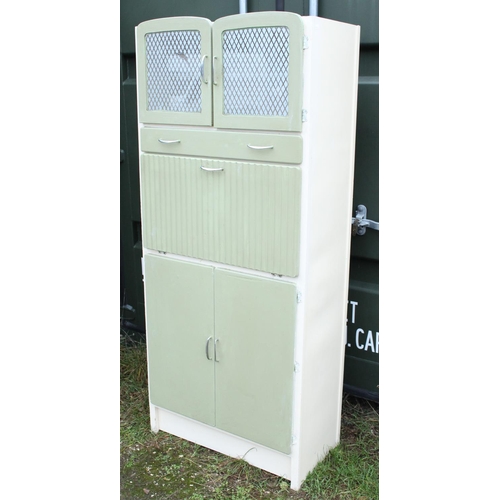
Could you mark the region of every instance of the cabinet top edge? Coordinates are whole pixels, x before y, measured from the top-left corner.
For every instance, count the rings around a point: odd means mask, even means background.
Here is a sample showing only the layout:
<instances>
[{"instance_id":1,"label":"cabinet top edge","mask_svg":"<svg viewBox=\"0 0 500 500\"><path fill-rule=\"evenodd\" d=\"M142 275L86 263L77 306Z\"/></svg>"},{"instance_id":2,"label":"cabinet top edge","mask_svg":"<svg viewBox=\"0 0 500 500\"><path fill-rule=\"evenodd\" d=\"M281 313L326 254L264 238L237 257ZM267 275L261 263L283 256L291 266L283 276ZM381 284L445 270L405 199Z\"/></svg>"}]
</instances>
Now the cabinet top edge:
<instances>
[{"instance_id":1,"label":"cabinet top edge","mask_svg":"<svg viewBox=\"0 0 500 500\"><path fill-rule=\"evenodd\" d=\"M142 22L137 25L138 28L148 28L153 27L159 23L171 23L176 24L180 22L183 23L187 22L190 23L204 22L213 25L231 23L229 24L236 23L236 27L240 22L246 24L250 21L253 22L253 21L261 23L267 21L274 23L281 18L285 22L302 22L303 16L292 12L282 11L262 11L240 14L236 14L219 18L214 21L206 18L193 16L185 16L169 17L150 19Z\"/></svg>"},{"instance_id":2,"label":"cabinet top edge","mask_svg":"<svg viewBox=\"0 0 500 500\"><path fill-rule=\"evenodd\" d=\"M169 17L150 19L142 22L137 25L138 32L142 32L166 29L175 29L176 27L180 30L192 27L206 26L210 26L214 23L209 19L201 17L187 16L181 16L177 17Z\"/></svg>"}]
</instances>

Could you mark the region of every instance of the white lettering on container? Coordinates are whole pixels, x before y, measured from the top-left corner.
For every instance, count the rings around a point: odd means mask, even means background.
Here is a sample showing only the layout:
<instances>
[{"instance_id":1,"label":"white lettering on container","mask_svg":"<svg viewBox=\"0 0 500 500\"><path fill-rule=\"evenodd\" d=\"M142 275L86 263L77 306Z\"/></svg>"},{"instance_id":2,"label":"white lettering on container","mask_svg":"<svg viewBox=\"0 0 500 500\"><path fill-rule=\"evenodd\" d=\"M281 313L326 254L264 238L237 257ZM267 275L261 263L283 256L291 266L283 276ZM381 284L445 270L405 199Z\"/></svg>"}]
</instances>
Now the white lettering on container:
<instances>
[{"instance_id":1,"label":"white lettering on container","mask_svg":"<svg viewBox=\"0 0 500 500\"><path fill-rule=\"evenodd\" d=\"M352 306L352 322L354 325L355 321L355 309L358 304L358 302L352 301L350 301L350 303Z\"/></svg>"},{"instance_id":2,"label":"white lettering on container","mask_svg":"<svg viewBox=\"0 0 500 500\"><path fill-rule=\"evenodd\" d=\"M366 334L366 338L365 343L361 343L360 339L360 335L365 335L363 328L358 328L355 334L356 346L358 349L368 351L369 349L374 353L379 353L379 332L376 332L375 337L375 341L374 343L373 333L370 329Z\"/></svg>"}]
</instances>

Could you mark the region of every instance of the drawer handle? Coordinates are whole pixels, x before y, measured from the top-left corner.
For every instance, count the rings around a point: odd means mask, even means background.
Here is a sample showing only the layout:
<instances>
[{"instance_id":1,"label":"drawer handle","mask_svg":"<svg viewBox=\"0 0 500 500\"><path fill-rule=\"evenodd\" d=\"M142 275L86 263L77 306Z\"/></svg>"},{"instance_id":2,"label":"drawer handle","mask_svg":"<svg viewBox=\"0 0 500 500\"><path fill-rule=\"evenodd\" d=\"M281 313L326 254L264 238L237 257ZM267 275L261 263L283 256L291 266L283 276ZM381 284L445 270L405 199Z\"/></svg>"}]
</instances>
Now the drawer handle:
<instances>
[{"instance_id":1,"label":"drawer handle","mask_svg":"<svg viewBox=\"0 0 500 500\"><path fill-rule=\"evenodd\" d=\"M264 150L273 149L274 147L273 145L269 146L254 146L250 144L247 144L247 147L251 149L258 150Z\"/></svg>"},{"instance_id":2,"label":"drawer handle","mask_svg":"<svg viewBox=\"0 0 500 500\"><path fill-rule=\"evenodd\" d=\"M158 139L158 143L159 142L163 144L170 144L179 143L182 141L180 140L168 140Z\"/></svg>"},{"instance_id":3,"label":"drawer handle","mask_svg":"<svg viewBox=\"0 0 500 500\"><path fill-rule=\"evenodd\" d=\"M205 171L222 171L225 169L223 168L209 168L202 166L200 166L200 170L201 169Z\"/></svg>"}]
</instances>

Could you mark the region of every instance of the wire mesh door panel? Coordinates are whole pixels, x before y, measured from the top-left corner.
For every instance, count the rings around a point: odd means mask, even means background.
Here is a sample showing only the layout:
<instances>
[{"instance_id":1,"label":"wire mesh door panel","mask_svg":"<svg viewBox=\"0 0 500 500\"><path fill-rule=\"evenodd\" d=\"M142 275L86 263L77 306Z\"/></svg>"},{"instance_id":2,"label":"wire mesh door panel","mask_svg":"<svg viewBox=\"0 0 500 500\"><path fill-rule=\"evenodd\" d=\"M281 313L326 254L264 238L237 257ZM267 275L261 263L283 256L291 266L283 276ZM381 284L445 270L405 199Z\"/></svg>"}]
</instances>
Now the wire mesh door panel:
<instances>
[{"instance_id":1,"label":"wire mesh door panel","mask_svg":"<svg viewBox=\"0 0 500 500\"><path fill-rule=\"evenodd\" d=\"M214 58L214 124L221 127L272 130L301 130L301 91L303 30L301 17L295 14L279 12L280 13L255 13L244 17L224 18L215 22L213 26L214 40L213 44Z\"/></svg>"},{"instance_id":2,"label":"wire mesh door panel","mask_svg":"<svg viewBox=\"0 0 500 500\"><path fill-rule=\"evenodd\" d=\"M168 31L149 33L145 37L146 49L147 109L155 111L172 111L192 113L200 113L202 106L201 94L202 82L200 75L201 47L201 35L199 31L193 30L185 30L181 31Z\"/></svg>"},{"instance_id":3,"label":"wire mesh door panel","mask_svg":"<svg viewBox=\"0 0 500 500\"><path fill-rule=\"evenodd\" d=\"M162 123L204 125L212 125L211 86L211 21L201 18L172 18L155 20L141 24L138 28L137 46L140 111L140 120L146 123Z\"/></svg>"},{"instance_id":4,"label":"wire mesh door panel","mask_svg":"<svg viewBox=\"0 0 500 500\"><path fill-rule=\"evenodd\" d=\"M223 33L223 75L224 79L223 98L223 113L227 115L275 116L287 116L289 109L289 94L288 90L289 72L289 29L284 26L266 27L228 30Z\"/></svg>"}]
</instances>

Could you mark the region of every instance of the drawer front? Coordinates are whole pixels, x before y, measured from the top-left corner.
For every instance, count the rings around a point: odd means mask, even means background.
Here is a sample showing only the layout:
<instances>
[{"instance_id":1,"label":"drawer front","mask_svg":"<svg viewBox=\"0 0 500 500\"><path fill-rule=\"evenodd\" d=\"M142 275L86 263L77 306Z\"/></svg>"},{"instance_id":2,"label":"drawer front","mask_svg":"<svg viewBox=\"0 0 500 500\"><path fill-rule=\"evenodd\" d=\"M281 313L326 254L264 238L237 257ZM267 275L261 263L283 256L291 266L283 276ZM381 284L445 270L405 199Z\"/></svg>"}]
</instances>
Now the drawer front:
<instances>
[{"instance_id":1,"label":"drawer front","mask_svg":"<svg viewBox=\"0 0 500 500\"><path fill-rule=\"evenodd\" d=\"M143 152L231 159L298 164L302 163L302 137L298 135L283 135L275 134L230 132L215 130L198 130L147 128L140 128L141 149Z\"/></svg>"},{"instance_id":2,"label":"drawer front","mask_svg":"<svg viewBox=\"0 0 500 500\"><path fill-rule=\"evenodd\" d=\"M297 276L299 271L299 252L301 168L272 165L144 154L141 157L141 183L143 238L143 246L150 249L293 277Z\"/></svg>"}]
</instances>

